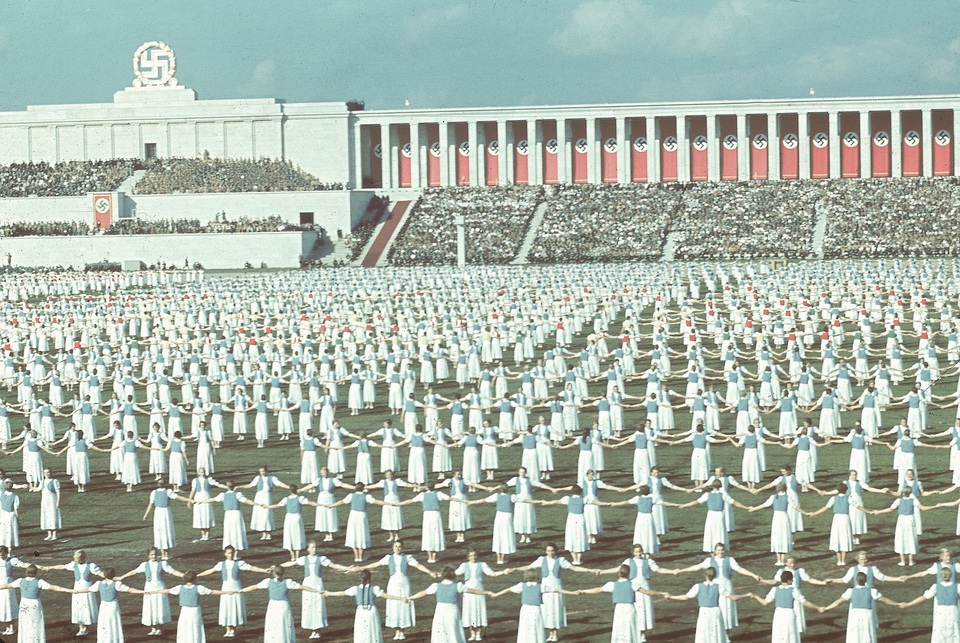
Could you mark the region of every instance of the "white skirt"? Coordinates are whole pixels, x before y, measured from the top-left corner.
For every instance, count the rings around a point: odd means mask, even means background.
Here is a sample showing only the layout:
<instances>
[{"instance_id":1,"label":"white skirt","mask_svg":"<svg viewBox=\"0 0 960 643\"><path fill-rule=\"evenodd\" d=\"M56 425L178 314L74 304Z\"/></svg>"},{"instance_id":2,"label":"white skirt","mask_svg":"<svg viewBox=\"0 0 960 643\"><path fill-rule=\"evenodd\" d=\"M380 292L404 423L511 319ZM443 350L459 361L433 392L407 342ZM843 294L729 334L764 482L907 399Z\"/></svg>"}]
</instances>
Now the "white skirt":
<instances>
[{"instance_id":1,"label":"white skirt","mask_svg":"<svg viewBox=\"0 0 960 643\"><path fill-rule=\"evenodd\" d=\"M440 511L424 511L422 521L421 551L430 552L439 552L445 550L445 541L441 515Z\"/></svg>"},{"instance_id":2,"label":"white skirt","mask_svg":"<svg viewBox=\"0 0 960 643\"><path fill-rule=\"evenodd\" d=\"M200 607L180 607L180 611L177 626L177 630L176 639L177 643L206 643L205 632L202 613Z\"/></svg>"},{"instance_id":3,"label":"white skirt","mask_svg":"<svg viewBox=\"0 0 960 643\"><path fill-rule=\"evenodd\" d=\"M113 601L101 601L99 619L97 625L97 641L107 643L122 643L124 640L121 616L118 600Z\"/></svg>"},{"instance_id":4,"label":"white skirt","mask_svg":"<svg viewBox=\"0 0 960 643\"><path fill-rule=\"evenodd\" d=\"M457 604L437 603L434 614L431 627L431 643L465 643L464 633Z\"/></svg>"},{"instance_id":5,"label":"white skirt","mask_svg":"<svg viewBox=\"0 0 960 643\"><path fill-rule=\"evenodd\" d=\"M853 551L853 534L850 516L845 514L834 514L830 532L829 547L832 552L848 552Z\"/></svg>"},{"instance_id":6,"label":"white skirt","mask_svg":"<svg viewBox=\"0 0 960 643\"><path fill-rule=\"evenodd\" d=\"M545 643L544 618L543 620L542 611L540 606L526 605L521 605L517 627L517 643Z\"/></svg>"},{"instance_id":7,"label":"white skirt","mask_svg":"<svg viewBox=\"0 0 960 643\"><path fill-rule=\"evenodd\" d=\"M394 628L409 628L416 625L416 619L414 603L405 603L404 601L386 600L386 626ZM386 594L402 597L410 596L410 585L408 577L398 573L390 576L386 590Z\"/></svg>"},{"instance_id":8,"label":"white skirt","mask_svg":"<svg viewBox=\"0 0 960 643\"><path fill-rule=\"evenodd\" d=\"M176 539L172 513L169 507L165 508L155 507L154 510L153 533L154 546L163 550L170 549L176 546Z\"/></svg>"},{"instance_id":9,"label":"white skirt","mask_svg":"<svg viewBox=\"0 0 960 643\"><path fill-rule=\"evenodd\" d=\"M168 623L171 621L171 615L169 603L169 598L167 594L148 594L143 596L141 624L151 627ZM144 591L150 591L165 588L164 583L155 580L144 584ZM102 622L104 618L104 608L107 603L101 601L100 621Z\"/></svg>"},{"instance_id":10,"label":"white skirt","mask_svg":"<svg viewBox=\"0 0 960 643\"><path fill-rule=\"evenodd\" d=\"M302 602L301 628L309 630L315 630L327 627L328 623L326 604L325 599L323 595L315 592L304 591L302 594ZM324 587L322 579L312 575L305 578L301 585L323 591Z\"/></svg>"},{"instance_id":11,"label":"white skirt","mask_svg":"<svg viewBox=\"0 0 960 643\"><path fill-rule=\"evenodd\" d=\"M358 607L355 612L354 627L354 635L353 639L354 643L383 643L381 622L379 613L375 606L368 608Z\"/></svg>"},{"instance_id":12,"label":"white skirt","mask_svg":"<svg viewBox=\"0 0 960 643\"><path fill-rule=\"evenodd\" d=\"M350 511L348 518L345 535L345 546L358 549L365 549L370 547L370 535L368 519L366 512L356 511Z\"/></svg>"},{"instance_id":13,"label":"white skirt","mask_svg":"<svg viewBox=\"0 0 960 643\"><path fill-rule=\"evenodd\" d=\"M287 600L269 600L264 618L264 628L263 643L295 643L296 635L291 607Z\"/></svg>"},{"instance_id":14,"label":"white skirt","mask_svg":"<svg viewBox=\"0 0 960 643\"><path fill-rule=\"evenodd\" d=\"M297 551L304 548L306 539L304 524L302 514L287 513L284 520L282 540L283 542L283 548L289 551Z\"/></svg>"},{"instance_id":15,"label":"white skirt","mask_svg":"<svg viewBox=\"0 0 960 643\"><path fill-rule=\"evenodd\" d=\"M516 552L516 539L513 524L513 518L512 514L504 512L496 512L495 514L492 537L492 551L497 554L512 554Z\"/></svg>"},{"instance_id":16,"label":"white skirt","mask_svg":"<svg viewBox=\"0 0 960 643\"><path fill-rule=\"evenodd\" d=\"M224 511L224 519L222 545L224 548L231 544L236 550L243 550L248 549L248 545L244 518L240 510Z\"/></svg>"},{"instance_id":17,"label":"white skirt","mask_svg":"<svg viewBox=\"0 0 960 643\"><path fill-rule=\"evenodd\" d=\"M235 627L246 623L245 598L243 594L238 593L236 594L224 594L220 596L218 619L218 624L224 627ZM225 591L238 590L242 589L240 583L232 580L227 580L222 583L221 591Z\"/></svg>"},{"instance_id":18,"label":"white skirt","mask_svg":"<svg viewBox=\"0 0 960 643\"><path fill-rule=\"evenodd\" d=\"M565 527L565 542L564 546L567 551L579 553L589 551L590 547L585 518L584 514L568 514Z\"/></svg>"}]
</instances>

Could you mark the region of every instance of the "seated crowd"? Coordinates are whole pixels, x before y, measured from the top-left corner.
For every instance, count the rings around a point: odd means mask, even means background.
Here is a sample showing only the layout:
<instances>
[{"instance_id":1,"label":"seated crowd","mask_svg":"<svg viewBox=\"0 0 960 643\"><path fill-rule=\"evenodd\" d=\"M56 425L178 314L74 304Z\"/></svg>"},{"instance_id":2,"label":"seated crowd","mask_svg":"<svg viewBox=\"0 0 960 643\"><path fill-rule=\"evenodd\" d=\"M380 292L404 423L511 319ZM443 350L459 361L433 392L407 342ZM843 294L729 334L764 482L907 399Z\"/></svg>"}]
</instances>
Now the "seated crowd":
<instances>
[{"instance_id":1,"label":"seated crowd","mask_svg":"<svg viewBox=\"0 0 960 643\"><path fill-rule=\"evenodd\" d=\"M691 183L681 186L678 207L673 208L670 223L670 233L674 235L675 259L728 258L806 258L811 252L812 235L817 219L816 205L821 195L818 182L804 181L756 182L747 184L729 182Z\"/></svg>"},{"instance_id":2,"label":"seated crowd","mask_svg":"<svg viewBox=\"0 0 960 643\"><path fill-rule=\"evenodd\" d=\"M53 164L44 162L34 163L16 163L8 165L0 165L0 198L23 197L35 196L46 197L81 196L91 192L108 191L115 190L136 168L134 161L127 159L116 160L64 162Z\"/></svg>"},{"instance_id":3,"label":"seated crowd","mask_svg":"<svg viewBox=\"0 0 960 643\"><path fill-rule=\"evenodd\" d=\"M257 192L308 191L339 190L345 189L343 183L325 183L287 161L265 159L161 158L145 163L146 172L136 185L135 192L139 194Z\"/></svg>"},{"instance_id":4,"label":"seated crowd","mask_svg":"<svg viewBox=\"0 0 960 643\"><path fill-rule=\"evenodd\" d=\"M506 264L517 255L535 210L545 196L541 186L499 186L486 187L432 188L425 190L422 198L408 216L406 224L390 250L390 262L394 265L450 264L456 262L456 229L454 215L464 215L467 240L466 262L476 264Z\"/></svg>"},{"instance_id":5,"label":"seated crowd","mask_svg":"<svg viewBox=\"0 0 960 643\"><path fill-rule=\"evenodd\" d=\"M902 256L957 256L960 252L960 238L957 234L957 222L960 217L960 183L954 178L918 178L847 180L832 180L821 204L826 215L827 229L824 245L824 258Z\"/></svg>"},{"instance_id":6,"label":"seated crowd","mask_svg":"<svg viewBox=\"0 0 960 643\"><path fill-rule=\"evenodd\" d=\"M82 236L94 234L113 235L183 234L200 233L287 232L322 230L319 226L290 223L275 215L262 218L241 217L236 220L227 220L226 216L218 214L214 221L203 223L198 219L191 218L173 219L145 219L133 218L116 220L107 230L93 229L86 222L70 221L54 221L37 223L23 222L0 223L0 236L13 237L38 236Z\"/></svg>"},{"instance_id":7,"label":"seated crowd","mask_svg":"<svg viewBox=\"0 0 960 643\"><path fill-rule=\"evenodd\" d=\"M557 185L552 197L548 198L546 211L527 258L530 262L541 263L603 261L620 261L634 259L658 259L661 255L669 218L677 203L678 191L654 185L639 184L635 185Z\"/></svg>"}]
</instances>

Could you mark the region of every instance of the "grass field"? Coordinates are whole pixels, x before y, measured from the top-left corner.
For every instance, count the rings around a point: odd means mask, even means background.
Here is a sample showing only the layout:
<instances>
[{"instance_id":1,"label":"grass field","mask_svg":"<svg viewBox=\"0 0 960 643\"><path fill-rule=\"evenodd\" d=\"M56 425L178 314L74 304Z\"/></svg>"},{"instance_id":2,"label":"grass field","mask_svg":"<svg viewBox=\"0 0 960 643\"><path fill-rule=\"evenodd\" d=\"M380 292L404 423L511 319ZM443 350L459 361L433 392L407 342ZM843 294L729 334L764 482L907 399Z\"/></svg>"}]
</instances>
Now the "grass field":
<instances>
[{"instance_id":1,"label":"grass field","mask_svg":"<svg viewBox=\"0 0 960 643\"><path fill-rule=\"evenodd\" d=\"M108 474L107 455L91 452L92 481L86 494L76 494L64 471L64 458L43 457L63 483L63 529L57 542L44 542L38 527L39 495L21 491L21 548L15 552L22 560L46 565L69 562L73 549L83 547L92 561L125 572L143 561L152 541L151 520L141 521L153 485L146 471L146 456L140 456L145 483L129 494ZM889 575L914 572L936 560L938 547L955 545L956 509L926 512L917 568L897 568L893 547L894 515L868 517L871 531L862 543L874 562ZM284 482L299 481L298 443L271 441L263 451L250 439L239 444L229 440L216 456L216 480L248 483L261 463L267 463ZM663 538L658 563L673 568L700 563L704 508L669 509L671 532ZM732 553L742 565L766 578L772 576L774 556L769 553L769 509L750 514L737 510L738 530L731 536ZM609 595L567 597L569 627L561 631L561 640L588 642L608 639L612 612ZM206 569L222 558L219 545L221 510L217 505L217 527L210 542L190 542L199 535L190 529L190 509L184 503L173 503L179 543L170 562L177 570ZM609 569L629 555L635 512L630 509L603 509L606 531L595 548L584 555L584 566ZM822 579L843 575L827 545L831 515L806 520L806 532L797 535L794 553L812 576ZM929 636L932 608L928 603L908 611L880 606L881 641L921 640ZM696 616L695 604L656 601L657 627L648 638L652 641L692 641ZM528 563L541 554L548 541L562 546L565 511L562 507L537 508L540 531L509 560L510 567ZM487 505L472 507L475 527L464 545L453 544L451 535L436 567L463 562L468 546L489 553L493 507ZM742 600L739 627L731 633L734 641L768 641L773 608ZM514 640L519 601L513 595L492 602L487 641ZM44 596L49 642L73 638L68 595L48 593ZM842 638L846 617L846 607L821 615L808 610L807 641L834 641ZM922 479L928 491L950 485L947 451L921 449L918 459ZM846 477L848 448L840 445L821 449L817 485L827 490ZM353 599L329 599L330 627L323 634L323 641L352 641ZM689 448L664 446L657 451L662 472L675 483L689 486ZM174 640L174 626L168 627L163 638L146 637L147 628L139 624L140 598L128 595L121 598L128 641ZM632 445L608 452L604 480L621 487L631 484ZM266 592L248 595L248 623L234 641L261 641ZM287 561L277 532L273 541L264 544L253 537L245 559L258 567ZM883 447L872 448L873 486L897 486L891 467L892 453ZM925 578L907 582L879 584L880 591L895 601L914 599L933 582ZM702 578L697 572L680 576L656 575L651 583L654 590L680 594ZM388 414L379 408L354 418L341 411L341 423L352 432L376 430ZM576 450L554 451L558 470L551 484L563 485L575 482ZM730 446L713 447L713 462L740 478L740 451ZM428 640L433 601L428 598L418 604L418 626L408 634L407 641ZM370 510L374 544L366 559L377 559L389 551L385 533L379 532L379 508ZM419 553L419 508L407 508L407 552ZM564 578L567 589L593 588L614 577L567 573ZM840 595L844 586L807 587L804 594L814 603L824 606ZM795 460L795 452L768 445L768 482L781 465ZM216 625L217 602L212 596L203 603L209 640L222 639L222 629ZM333 547L322 547L322 552L339 564L350 564L353 558L339 536ZM500 479L511 477L519 463L519 452L502 449ZM931 411L931 428L938 431L953 425L952 411ZM326 577L327 589L340 590L354 583L355 577L332 574ZM801 499L805 510L818 509L827 499L807 493ZM497 590L520 579L519 573L509 578L488 579L487 589ZM68 572L52 572L43 576L55 584L68 585L73 581ZM767 592L739 575L734 583L738 591ZM747 504L759 504L766 497L733 490L734 497ZM20 455L0 459L8 474L20 471ZM887 507L893 498L867 494L867 507ZM431 580L413 569L413 591L424 588ZM938 382L937 394L955 391L956 377ZM689 429L690 415L676 411L678 431ZM900 418L899 410L886 411L883 424L886 429ZM666 500L684 502L696 497L668 490ZM639 410L627 411L626 424L632 429L640 419ZM441 396L457 394L455 383L436 387ZM733 415L723 414L723 430L733 431ZM583 411L580 423L591 424L596 412ZM843 427L852 426L856 413L843 413ZM375 583L386 586L386 571L376 571ZM247 573L245 584L260 581L261 575ZM294 613L299 624L299 596L294 596ZM313 509L307 508L307 527L313 527ZM483 553L481 559L493 565L494 554ZM619 500L618 495L606 491L603 500ZM142 576L131 579L133 586L142 588ZM58 434L64 430L66 419L57 420ZM350 481L355 453L349 453ZM384 404L385 394L378 390L378 405ZM347 512L340 508L341 528ZM640 383L627 390L637 395ZM15 433L23 421L14 419ZM679 379L671 387L683 390ZM101 435L106 419L99 419ZM938 497L946 502L956 495ZM141 432L147 418L140 417Z\"/></svg>"}]
</instances>

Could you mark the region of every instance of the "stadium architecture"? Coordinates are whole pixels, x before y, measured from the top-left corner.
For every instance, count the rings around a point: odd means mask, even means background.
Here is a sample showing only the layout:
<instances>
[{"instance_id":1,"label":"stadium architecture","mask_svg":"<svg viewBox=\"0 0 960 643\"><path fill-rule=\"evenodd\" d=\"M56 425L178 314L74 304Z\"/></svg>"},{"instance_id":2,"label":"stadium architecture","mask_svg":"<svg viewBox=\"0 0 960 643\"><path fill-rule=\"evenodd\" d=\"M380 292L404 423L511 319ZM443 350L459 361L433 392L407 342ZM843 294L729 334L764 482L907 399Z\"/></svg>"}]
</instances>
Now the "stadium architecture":
<instances>
[{"instance_id":1,"label":"stadium architecture","mask_svg":"<svg viewBox=\"0 0 960 643\"><path fill-rule=\"evenodd\" d=\"M374 195L414 194L427 187L773 180L868 177L955 176L960 143L955 116L960 96L934 96L728 101L716 102L436 109L364 110L362 103L290 103L275 99L199 100L194 91L177 84L174 51L156 40L140 47L134 57L134 85L116 93L112 103L30 106L25 111L0 113L0 164L163 158L281 159L340 189L279 192L137 194L134 177L111 191L80 196L0 199L0 222L86 220L103 229L122 219L168 219L187 216L207 223L220 211L235 217L275 214L287 221L317 225L347 234L362 220ZM299 238L283 250L285 264L306 251L307 241ZM24 257L43 251L32 245Z\"/></svg>"}]
</instances>

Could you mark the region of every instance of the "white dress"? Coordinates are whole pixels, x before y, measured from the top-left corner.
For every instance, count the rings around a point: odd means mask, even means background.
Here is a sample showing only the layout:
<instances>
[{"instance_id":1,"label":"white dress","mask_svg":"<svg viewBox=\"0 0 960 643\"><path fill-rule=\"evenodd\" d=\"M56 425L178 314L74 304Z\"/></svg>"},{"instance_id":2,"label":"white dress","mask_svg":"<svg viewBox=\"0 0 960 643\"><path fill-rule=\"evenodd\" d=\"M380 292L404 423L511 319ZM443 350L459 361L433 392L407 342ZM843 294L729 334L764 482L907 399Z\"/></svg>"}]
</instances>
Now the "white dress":
<instances>
[{"instance_id":1,"label":"white dress","mask_svg":"<svg viewBox=\"0 0 960 643\"><path fill-rule=\"evenodd\" d=\"M18 643L46 643L44 610L40 598L31 599L22 597L22 585L28 578L19 578L10 583L14 588L21 589L21 597L19 605L19 626L17 636ZM37 585L40 591L50 588L50 584L42 579L37 579Z\"/></svg>"},{"instance_id":2,"label":"white dress","mask_svg":"<svg viewBox=\"0 0 960 643\"><path fill-rule=\"evenodd\" d=\"M302 593L301 602L302 606L301 627L307 630L315 630L327 627L328 621L325 597L321 594L307 591ZM295 563L304 569L304 578L301 585L324 591L323 568L329 566L332 562L326 557L321 555L299 557Z\"/></svg>"},{"instance_id":3,"label":"white dress","mask_svg":"<svg viewBox=\"0 0 960 643\"><path fill-rule=\"evenodd\" d=\"M394 562L394 573L389 576L386 592L391 595L402 597L411 595L409 576L401 572L401 558L403 554L390 554L378 560L378 564L389 569L391 558ZM407 603L395 600L387 600L386 605L386 626L394 628L409 628L416 626L416 616L413 602ZM406 555L408 567L412 567L417 563L412 556Z\"/></svg>"},{"instance_id":4,"label":"white dress","mask_svg":"<svg viewBox=\"0 0 960 643\"><path fill-rule=\"evenodd\" d=\"M465 583L455 583L448 580L444 580L439 583L434 583L426 588L427 594L436 595L439 587L444 586L455 585L458 596L456 603L445 603L437 602L431 626L431 643L465 643L464 630L461 621L459 606L459 598L464 595L466 588Z\"/></svg>"},{"instance_id":5,"label":"white dress","mask_svg":"<svg viewBox=\"0 0 960 643\"><path fill-rule=\"evenodd\" d=\"M268 603L264 617L264 634L262 639L264 643L296 643L296 634L291 606L288 598L283 600L271 598ZM300 584L290 579L283 579L282 582L288 591L300 588ZM260 581L256 586L261 589L268 589L274 579L267 578Z\"/></svg>"},{"instance_id":6,"label":"white dress","mask_svg":"<svg viewBox=\"0 0 960 643\"><path fill-rule=\"evenodd\" d=\"M241 593L234 594L224 594L220 596L218 618L218 624L225 627L235 627L246 623L245 596ZM232 561L226 560L218 562L214 567L215 572L219 572L222 580L221 591L236 591L242 589L242 585L239 579L240 572L251 569L250 565L244 561L236 559ZM225 572L223 567L227 567L229 571Z\"/></svg>"},{"instance_id":7,"label":"white dress","mask_svg":"<svg viewBox=\"0 0 960 643\"><path fill-rule=\"evenodd\" d=\"M566 604L564 595L554 591L563 587L561 578L562 570L573 567L565 558L559 557L550 558L546 556L540 556L527 567L540 571L542 575L541 584L543 591L541 611L544 625L547 629L559 629L567 626ZM543 575L544 567L547 573Z\"/></svg>"},{"instance_id":8,"label":"white dress","mask_svg":"<svg viewBox=\"0 0 960 643\"><path fill-rule=\"evenodd\" d=\"M462 593L462 600L461 621L464 628L480 628L488 625L486 596L467 593ZM456 575L464 577L464 584L469 589L484 590L483 580L484 576L491 576L495 572L485 563L479 562L473 563L464 561L456 570Z\"/></svg>"},{"instance_id":9,"label":"white dress","mask_svg":"<svg viewBox=\"0 0 960 643\"><path fill-rule=\"evenodd\" d=\"M89 625L97 622L98 614L98 604L97 595L90 593L76 593L71 595L71 622L78 625ZM83 590L89 588L94 580L94 576L100 574L101 570L97 565L89 562L81 564L73 562L63 565L63 569L74 574L75 581L73 586L74 590Z\"/></svg>"},{"instance_id":10,"label":"white dress","mask_svg":"<svg viewBox=\"0 0 960 643\"><path fill-rule=\"evenodd\" d=\"M41 489L40 520L40 526L41 530L57 530L61 528L61 513L57 503L57 499L60 488L60 482L55 479L44 479Z\"/></svg>"},{"instance_id":11,"label":"white dress","mask_svg":"<svg viewBox=\"0 0 960 643\"><path fill-rule=\"evenodd\" d=\"M631 603L615 603L611 631L611 643L640 643L640 631L638 621L638 613L636 602ZM603 592L614 593L615 582L607 582L602 586ZM641 587L639 580L635 579L631 583L631 588L635 591Z\"/></svg>"},{"instance_id":12,"label":"white dress","mask_svg":"<svg viewBox=\"0 0 960 643\"><path fill-rule=\"evenodd\" d=\"M725 621L720 607L700 607L699 609L694 639L694 643L725 643L727 639ZM685 595L696 600L702 587L717 584L704 582L693 586ZM727 594L722 585L719 590L721 599Z\"/></svg>"},{"instance_id":13,"label":"white dress","mask_svg":"<svg viewBox=\"0 0 960 643\"><path fill-rule=\"evenodd\" d=\"M541 606L529 605L521 604L518 622L517 623L517 643L545 643L546 639L544 628L544 620L542 614ZM509 589L511 593L521 594L524 586L538 584L524 582L511 586Z\"/></svg>"},{"instance_id":14,"label":"white dress","mask_svg":"<svg viewBox=\"0 0 960 643\"><path fill-rule=\"evenodd\" d=\"M177 624L176 643L206 643L205 631L201 606L193 607L181 605ZM203 585L195 585L199 596L209 595L212 591ZM170 589L170 595L179 596L182 585L178 585Z\"/></svg>"},{"instance_id":15,"label":"white dress","mask_svg":"<svg viewBox=\"0 0 960 643\"><path fill-rule=\"evenodd\" d=\"M129 587L118 581L99 580L89 587L88 592L95 593L100 591L101 585L112 584L118 593L117 600L109 601L101 599L99 618L97 624L97 643L123 643L124 639L119 601L119 592L129 591Z\"/></svg>"},{"instance_id":16,"label":"white dress","mask_svg":"<svg viewBox=\"0 0 960 643\"><path fill-rule=\"evenodd\" d=\"M874 619L874 609L856 609L851 606L848 612L845 643L877 643L877 628ZM847 588L840 597L849 602L853 592L852 588ZM870 589L874 604L882 595L875 589Z\"/></svg>"},{"instance_id":17,"label":"white dress","mask_svg":"<svg viewBox=\"0 0 960 643\"><path fill-rule=\"evenodd\" d=\"M168 595L164 593L143 595L142 617L141 621L144 626L153 627L171 622L171 614ZM158 590L166 588L165 580L166 576L175 570L165 561L144 561L133 571L137 573L143 573L145 577L144 591Z\"/></svg>"},{"instance_id":18,"label":"white dress","mask_svg":"<svg viewBox=\"0 0 960 643\"><path fill-rule=\"evenodd\" d=\"M383 643L382 630L380 616L376 606L376 599L385 593L380 587L369 585L351 587L345 590L346 595L354 597L357 604L354 622L354 634L353 639L354 643ZM361 599L356 599L359 594Z\"/></svg>"},{"instance_id":19,"label":"white dress","mask_svg":"<svg viewBox=\"0 0 960 643\"><path fill-rule=\"evenodd\" d=\"M958 618L958 607L956 602L946 605L941 605L936 597L937 591L937 586L944 583L940 581L929 588L922 596L933 601L933 619L931 635L931 640L936 643L944 643L956 641L960 641L960 618Z\"/></svg>"}]
</instances>

